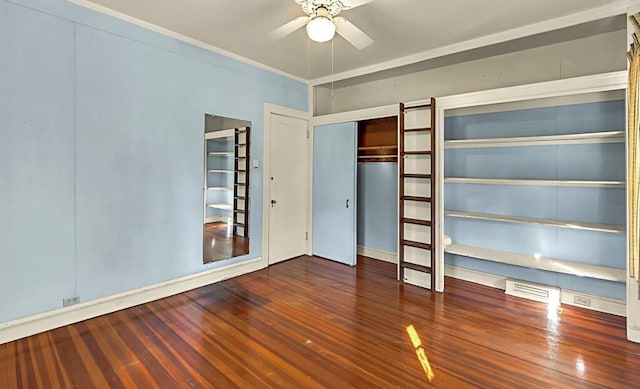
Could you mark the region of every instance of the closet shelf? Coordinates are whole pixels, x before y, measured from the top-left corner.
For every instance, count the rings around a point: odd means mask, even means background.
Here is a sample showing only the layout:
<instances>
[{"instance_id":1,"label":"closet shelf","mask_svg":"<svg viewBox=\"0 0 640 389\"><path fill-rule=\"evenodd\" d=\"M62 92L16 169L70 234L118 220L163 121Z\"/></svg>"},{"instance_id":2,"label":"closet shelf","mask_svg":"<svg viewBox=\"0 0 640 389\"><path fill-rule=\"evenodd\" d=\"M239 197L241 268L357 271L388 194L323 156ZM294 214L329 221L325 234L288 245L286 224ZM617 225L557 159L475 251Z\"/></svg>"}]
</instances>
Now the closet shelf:
<instances>
[{"instance_id":1,"label":"closet shelf","mask_svg":"<svg viewBox=\"0 0 640 389\"><path fill-rule=\"evenodd\" d=\"M209 187L206 189L210 190L217 191L229 191L233 192L233 187Z\"/></svg>"},{"instance_id":2,"label":"closet shelf","mask_svg":"<svg viewBox=\"0 0 640 389\"><path fill-rule=\"evenodd\" d=\"M445 149L479 148L504 147L529 146L565 145L578 144L609 143L624 143L625 139L624 131L610 131L606 132L581 133L573 134L544 136L520 137L493 138L454 140L448 140L444 142Z\"/></svg>"},{"instance_id":3,"label":"closet shelf","mask_svg":"<svg viewBox=\"0 0 640 389\"><path fill-rule=\"evenodd\" d=\"M207 207L212 208L218 209L231 211L233 210L233 206L232 204L222 203L216 203L212 204L208 204Z\"/></svg>"},{"instance_id":4,"label":"closet shelf","mask_svg":"<svg viewBox=\"0 0 640 389\"><path fill-rule=\"evenodd\" d=\"M397 154L387 154L383 155L364 155L358 156L358 159L378 159L393 158L397 158Z\"/></svg>"},{"instance_id":5,"label":"closet shelf","mask_svg":"<svg viewBox=\"0 0 640 389\"><path fill-rule=\"evenodd\" d=\"M626 283L626 270L624 269L588 264L577 262L550 258L540 257L536 255L530 255L503 251L459 244L452 244L444 248L446 253L501 263L547 271L573 275L582 277L586 277L615 282L622 283Z\"/></svg>"},{"instance_id":6,"label":"closet shelf","mask_svg":"<svg viewBox=\"0 0 640 389\"><path fill-rule=\"evenodd\" d=\"M445 177L444 183L469 184L503 185L519 185L542 186L571 187L585 187L608 188L625 188L625 181L600 181L578 180L552 180L530 179L503 179L479 178Z\"/></svg>"},{"instance_id":7,"label":"closet shelf","mask_svg":"<svg viewBox=\"0 0 640 389\"><path fill-rule=\"evenodd\" d=\"M619 225L593 223L570 221L565 221L546 219L500 215L479 213L456 211L445 211L444 215L449 217L502 222L528 224L542 225L546 226L563 228L595 231L615 233L621 233L625 231L625 226Z\"/></svg>"},{"instance_id":8,"label":"closet shelf","mask_svg":"<svg viewBox=\"0 0 640 389\"><path fill-rule=\"evenodd\" d=\"M234 172L234 170L224 170L214 169L210 169L206 172L211 173L220 173L233 174Z\"/></svg>"},{"instance_id":9,"label":"closet shelf","mask_svg":"<svg viewBox=\"0 0 640 389\"><path fill-rule=\"evenodd\" d=\"M383 150L393 149L397 149L397 145L384 145L382 146L364 146L358 147L358 150L361 151Z\"/></svg>"}]
</instances>

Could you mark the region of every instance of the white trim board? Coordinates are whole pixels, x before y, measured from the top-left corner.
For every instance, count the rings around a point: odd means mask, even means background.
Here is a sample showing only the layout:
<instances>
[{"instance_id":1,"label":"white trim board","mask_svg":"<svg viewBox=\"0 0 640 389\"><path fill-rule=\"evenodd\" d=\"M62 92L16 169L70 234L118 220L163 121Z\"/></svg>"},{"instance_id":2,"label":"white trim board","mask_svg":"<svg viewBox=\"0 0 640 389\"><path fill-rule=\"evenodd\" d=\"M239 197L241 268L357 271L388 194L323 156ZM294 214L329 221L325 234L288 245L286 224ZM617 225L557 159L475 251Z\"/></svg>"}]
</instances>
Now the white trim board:
<instances>
[{"instance_id":1,"label":"white trim board","mask_svg":"<svg viewBox=\"0 0 640 389\"><path fill-rule=\"evenodd\" d=\"M348 122L352 122L364 120L381 118L394 116L398 116L399 112L399 104L394 104L392 105L388 105L345 112L316 116L312 117L310 122L311 126L316 126L340 123Z\"/></svg>"},{"instance_id":2,"label":"white trim board","mask_svg":"<svg viewBox=\"0 0 640 389\"><path fill-rule=\"evenodd\" d=\"M395 264L399 263L398 262L398 255L397 253L361 246L357 246L357 254L367 257Z\"/></svg>"},{"instance_id":3,"label":"white trim board","mask_svg":"<svg viewBox=\"0 0 640 389\"><path fill-rule=\"evenodd\" d=\"M626 305L624 301L563 289L561 289L560 295L561 303L576 306L583 308L624 317L626 316ZM455 266L446 264L445 267L445 275L450 277L467 281L503 290L506 290L506 285L507 277L490 274ZM587 306L576 303L576 296L578 301L589 301L590 305Z\"/></svg>"},{"instance_id":4,"label":"white trim board","mask_svg":"<svg viewBox=\"0 0 640 389\"><path fill-rule=\"evenodd\" d=\"M174 295L259 270L265 267L263 259L259 257L251 260L178 278L133 290L39 314L0 324L0 344L5 343L53 329L145 303Z\"/></svg>"},{"instance_id":5,"label":"white trim board","mask_svg":"<svg viewBox=\"0 0 640 389\"><path fill-rule=\"evenodd\" d=\"M88 9L119 19L146 29L178 40L206 50L250 65L276 74L305 84L309 86L309 81L299 77L242 56L233 53L196 39L187 36L131 16L101 5L99 5L88 0L66 0L69 2Z\"/></svg>"}]
</instances>

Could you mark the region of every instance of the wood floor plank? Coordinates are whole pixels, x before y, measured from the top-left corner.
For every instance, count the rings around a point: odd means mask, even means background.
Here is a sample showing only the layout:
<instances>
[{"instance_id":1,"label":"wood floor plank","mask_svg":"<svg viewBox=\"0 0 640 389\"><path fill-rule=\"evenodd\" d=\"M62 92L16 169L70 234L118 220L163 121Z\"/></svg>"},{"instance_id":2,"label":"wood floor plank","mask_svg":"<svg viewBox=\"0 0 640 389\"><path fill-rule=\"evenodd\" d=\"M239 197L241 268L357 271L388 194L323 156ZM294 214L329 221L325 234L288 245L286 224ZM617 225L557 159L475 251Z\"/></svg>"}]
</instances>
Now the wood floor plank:
<instances>
[{"instance_id":1,"label":"wood floor plank","mask_svg":"<svg viewBox=\"0 0 640 389\"><path fill-rule=\"evenodd\" d=\"M502 291L450 278L446 278L444 294L397 282L395 265L360 257L357 268L313 257L303 256L250 274L6 344L0 346L0 387L21 388L127 388L131 387L158 388L414 388L425 387L448 388L640 388L640 345L625 340L625 318L567 306L552 311L544 304L508 296ZM406 327L412 326L421 344L415 349Z\"/></svg>"}]
</instances>

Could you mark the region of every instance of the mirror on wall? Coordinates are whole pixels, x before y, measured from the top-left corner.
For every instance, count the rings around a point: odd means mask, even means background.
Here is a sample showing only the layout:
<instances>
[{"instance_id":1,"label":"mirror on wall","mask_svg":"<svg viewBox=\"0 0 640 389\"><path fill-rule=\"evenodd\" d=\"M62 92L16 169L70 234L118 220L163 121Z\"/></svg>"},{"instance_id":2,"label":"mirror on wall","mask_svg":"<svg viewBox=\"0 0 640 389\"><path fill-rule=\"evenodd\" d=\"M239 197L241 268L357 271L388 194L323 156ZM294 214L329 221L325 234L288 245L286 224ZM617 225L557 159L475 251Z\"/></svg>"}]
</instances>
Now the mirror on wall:
<instances>
[{"instance_id":1,"label":"mirror on wall","mask_svg":"<svg viewBox=\"0 0 640 389\"><path fill-rule=\"evenodd\" d=\"M250 140L251 122L242 120L206 114L205 119L204 144L204 207L203 240L203 263L209 263L244 255L249 253L249 177Z\"/></svg>"}]
</instances>

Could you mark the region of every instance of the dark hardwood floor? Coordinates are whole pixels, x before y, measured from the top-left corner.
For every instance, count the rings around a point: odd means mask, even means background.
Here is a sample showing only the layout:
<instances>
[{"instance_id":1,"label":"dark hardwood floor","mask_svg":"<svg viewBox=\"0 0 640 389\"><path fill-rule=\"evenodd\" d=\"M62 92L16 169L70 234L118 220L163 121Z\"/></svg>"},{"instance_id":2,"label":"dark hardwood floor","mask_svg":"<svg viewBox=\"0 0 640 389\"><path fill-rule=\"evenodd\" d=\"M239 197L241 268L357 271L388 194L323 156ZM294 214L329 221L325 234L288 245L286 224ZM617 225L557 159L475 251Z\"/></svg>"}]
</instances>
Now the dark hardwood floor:
<instances>
[{"instance_id":1,"label":"dark hardwood floor","mask_svg":"<svg viewBox=\"0 0 640 389\"><path fill-rule=\"evenodd\" d=\"M0 346L0 388L171 388L208 387L227 388L417 388L422 387L473 388L636 388L640 387L640 345L625 341L625 319L569 306L549 312L545 305L505 295L502 291L447 278L447 292L440 294L396 282L394 265L365 258L354 268L312 257L301 257L244 276L16 341Z\"/></svg>"},{"instance_id":2,"label":"dark hardwood floor","mask_svg":"<svg viewBox=\"0 0 640 389\"><path fill-rule=\"evenodd\" d=\"M233 229L231 225L223 222L216 222L214 223L207 223L203 225L203 259L204 263L208 263L226 259L247 254L249 253L249 239L244 237L233 235Z\"/></svg>"}]
</instances>

